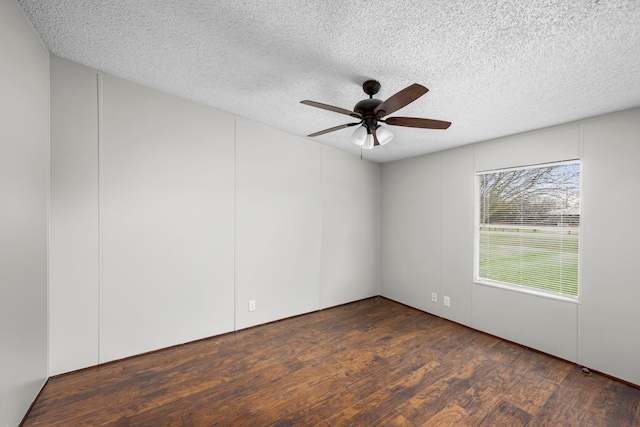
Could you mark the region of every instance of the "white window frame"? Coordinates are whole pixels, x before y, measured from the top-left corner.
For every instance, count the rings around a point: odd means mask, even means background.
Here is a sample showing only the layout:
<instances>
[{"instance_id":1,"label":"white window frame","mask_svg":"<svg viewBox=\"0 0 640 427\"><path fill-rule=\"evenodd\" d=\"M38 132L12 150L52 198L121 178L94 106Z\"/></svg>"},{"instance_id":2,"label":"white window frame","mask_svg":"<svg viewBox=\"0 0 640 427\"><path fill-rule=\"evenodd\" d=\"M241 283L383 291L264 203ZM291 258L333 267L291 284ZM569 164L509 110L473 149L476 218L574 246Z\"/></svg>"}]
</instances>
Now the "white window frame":
<instances>
[{"instance_id":1,"label":"white window frame","mask_svg":"<svg viewBox=\"0 0 640 427\"><path fill-rule=\"evenodd\" d=\"M579 166L580 214L580 229L582 228L582 204L583 190L582 182L583 178L582 165L579 159L571 159L562 161L511 167L509 168L501 168L476 171L475 177L474 204L474 261L473 280L475 284L485 286L556 300L578 304L580 304L581 286L581 261L582 231L580 230L578 242L578 273L577 296L558 293L526 286L481 278L479 273L480 265L479 261L480 249L480 176L487 174L512 171L517 170L541 168L551 166L559 166L565 164L576 164Z\"/></svg>"}]
</instances>

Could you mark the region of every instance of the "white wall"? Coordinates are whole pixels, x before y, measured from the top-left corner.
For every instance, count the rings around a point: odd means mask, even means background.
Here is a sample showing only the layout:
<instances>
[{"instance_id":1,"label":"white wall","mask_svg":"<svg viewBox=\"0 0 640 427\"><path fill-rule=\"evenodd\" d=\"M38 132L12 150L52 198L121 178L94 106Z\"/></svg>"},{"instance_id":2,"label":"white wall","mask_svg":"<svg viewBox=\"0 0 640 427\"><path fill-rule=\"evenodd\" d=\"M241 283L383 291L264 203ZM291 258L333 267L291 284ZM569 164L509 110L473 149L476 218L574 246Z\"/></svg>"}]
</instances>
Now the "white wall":
<instances>
[{"instance_id":1,"label":"white wall","mask_svg":"<svg viewBox=\"0 0 640 427\"><path fill-rule=\"evenodd\" d=\"M51 374L56 374L70 370L97 364L99 360L98 349L98 336L95 332L99 327L99 236L98 219L99 211L98 188L98 97L96 73L87 68L77 66L53 56L51 60L51 126L50 194L50 267L49 276L50 334L49 365Z\"/></svg>"},{"instance_id":2,"label":"white wall","mask_svg":"<svg viewBox=\"0 0 640 427\"><path fill-rule=\"evenodd\" d=\"M100 362L108 361L233 330L234 222L234 120L229 115L105 74L102 78L102 124L100 206L101 251L102 257Z\"/></svg>"},{"instance_id":3,"label":"white wall","mask_svg":"<svg viewBox=\"0 0 640 427\"><path fill-rule=\"evenodd\" d=\"M440 266L441 276L439 299L440 315L446 318L468 326L472 325L472 283L468 280L473 274L473 255L474 209L468 200L473 200L475 190L474 159L473 147L462 148L442 152L442 179L441 228L442 232L441 247L441 262ZM450 307L443 307L442 302L443 296L448 296L453 303Z\"/></svg>"},{"instance_id":4,"label":"white wall","mask_svg":"<svg viewBox=\"0 0 640 427\"><path fill-rule=\"evenodd\" d=\"M51 369L52 375L124 357L371 296L378 294L379 215L381 166L279 131L53 57L52 62L52 122ZM248 312L248 300L255 299L257 310ZM344 258L355 253L364 259ZM348 225L350 233L339 233Z\"/></svg>"},{"instance_id":5,"label":"white wall","mask_svg":"<svg viewBox=\"0 0 640 427\"><path fill-rule=\"evenodd\" d=\"M311 142L247 121L239 120L237 128L237 282L237 325L239 329L319 309L319 284L322 224L321 195L321 147ZM251 300L256 300L256 310L249 313L247 304Z\"/></svg>"},{"instance_id":6,"label":"white wall","mask_svg":"<svg viewBox=\"0 0 640 427\"><path fill-rule=\"evenodd\" d=\"M237 301L237 328L243 328L372 296L378 295L379 241L379 211L381 167L348 154L244 120L238 120L236 150L237 174ZM249 300L256 300L256 311L248 312Z\"/></svg>"},{"instance_id":7,"label":"white wall","mask_svg":"<svg viewBox=\"0 0 640 427\"><path fill-rule=\"evenodd\" d=\"M54 375L112 360L234 330L234 118L227 114L116 78L59 58L52 57L52 111L51 324L51 358L50 375Z\"/></svg>"},{"instance_id":8,"label":"white wall","mask_svg":"<svg viewBox=\"0 0 640 427\"><path fill-rule=\"evenodd\" d=\"M633 228L640 206L640 197L634 185L640 181L640 169L633 165L640 156L640 109L607 116L469 146L383 165L382 222L382 295L490 333L578 363L636 384L640 384L640 342L636 328L640 321L640 311L636 309L640 293L633 267L640 254L636 240L638 232ZM523 294L473 283L473 245L474 179L476 171L572 159L582 161L581 275L579 304ZM441 231L440 238L427 238L426 224L435 222ZM438 263L425 268L425 263L436 251L441 255ZM430 293L438 291L440 298L436 308L430 301ZM442 307L443 295L451 296L451 308ZM441 179L427 178L440 173ZM425 197L429 197L432 203L425 203ZM399 250L404 256L393 256Z\"/></svg>"},{"instance_id":9,"label":"white wall","mask_svg":"<svg viewBox=\"0 0 640 427\"><path fill-rule=\"evenodd\" d=\"M581 363L627 381L640 385L640 308L640 287L636 268L640 259L640 230L637 225L640 214L640 169L637 164L640 157L640 108L625 113L600 118L584 123L583 184L583 223L581 281L582 285L581 330L582 358Z\"/></svg>"},{"instance_id":10,"label":"white wall","mask_svg":"<svg viewBox=\"0 0 640 427\"><path fill-rule=\"evenodd\" d=\"M323 147L322 157L322 259L320 281L320 308L325 308L372 296L379 295L380 237L380 208L381 166L358 158L342 151Z\"/></svg>"},{"instance_id":11,"label":"white wall","mask_svg":"<svg viewBox=\"0 0 640 427\"><path fill-rule=\"evenodd\" d=\"M0 208L0 426L17 426L46 380L47 374L47 240L49 125L49 58L47 52L19 8L13 0L0 0L0 95Z\"/></svg>"},{"instance_id":12,"label":"white wall","mask_svg":"<svg viewBox=\"0 0 640 427\"><path fill-rule=\"evenodd\" d=\"M382 224L381 237L382 241L381 262L381 295L433 314L440 315L440 306L431 302L431 296L433 292L440 294L441 234L441 208L442 186L441 154L437 153L430 156L417 157L383 165L382 198Z\"/></svg>"}]
</instances>

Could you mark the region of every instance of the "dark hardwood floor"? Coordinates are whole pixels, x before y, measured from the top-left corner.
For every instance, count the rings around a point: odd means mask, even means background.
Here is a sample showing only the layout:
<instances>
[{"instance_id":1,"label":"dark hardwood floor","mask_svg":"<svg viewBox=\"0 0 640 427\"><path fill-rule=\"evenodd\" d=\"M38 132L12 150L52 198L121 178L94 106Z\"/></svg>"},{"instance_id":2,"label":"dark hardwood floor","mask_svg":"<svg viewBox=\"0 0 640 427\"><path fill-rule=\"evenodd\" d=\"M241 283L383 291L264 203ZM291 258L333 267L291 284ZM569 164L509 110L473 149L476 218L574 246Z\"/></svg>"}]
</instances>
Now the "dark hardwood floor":
<instances>
[{"instance_id":1,"label":"dark hardwood floor","mask_svg":"<svg viewBox=\"0 0 640 427\"><path fill-rule=\"evenodd\" d=\"M418 426L474 425L481 426L640 426L640 389L595 373L587 376L575 365L379 297L369 299L96 367L50 379L25 420L25 426L208 426L221 425L244 426L328 426L395 425Z\"/></svg>"}]
</instances>

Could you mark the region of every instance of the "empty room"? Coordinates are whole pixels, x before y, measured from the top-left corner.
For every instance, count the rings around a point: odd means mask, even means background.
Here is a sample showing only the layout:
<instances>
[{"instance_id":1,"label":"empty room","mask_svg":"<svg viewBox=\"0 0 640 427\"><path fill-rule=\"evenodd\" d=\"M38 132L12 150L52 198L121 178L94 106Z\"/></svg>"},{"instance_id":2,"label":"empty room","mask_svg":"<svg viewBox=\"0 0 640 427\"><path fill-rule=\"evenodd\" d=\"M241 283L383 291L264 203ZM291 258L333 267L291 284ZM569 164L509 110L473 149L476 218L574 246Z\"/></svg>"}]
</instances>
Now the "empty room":
<instances>
[{"instance_id":1,"label":"empty room","mask_svg":"<svg viewBox=\"0 0 640 427\"><path fill-rule=\"evenodd\" d=\"M497 2L457 1L148 1L0 0L0 426L210 426L315 425L640 426L640 286L634 266L640 259L640 228L635 227L640 209L640 64L640 5L632 0L512 1Z\"/></svg>"}]
</instances>

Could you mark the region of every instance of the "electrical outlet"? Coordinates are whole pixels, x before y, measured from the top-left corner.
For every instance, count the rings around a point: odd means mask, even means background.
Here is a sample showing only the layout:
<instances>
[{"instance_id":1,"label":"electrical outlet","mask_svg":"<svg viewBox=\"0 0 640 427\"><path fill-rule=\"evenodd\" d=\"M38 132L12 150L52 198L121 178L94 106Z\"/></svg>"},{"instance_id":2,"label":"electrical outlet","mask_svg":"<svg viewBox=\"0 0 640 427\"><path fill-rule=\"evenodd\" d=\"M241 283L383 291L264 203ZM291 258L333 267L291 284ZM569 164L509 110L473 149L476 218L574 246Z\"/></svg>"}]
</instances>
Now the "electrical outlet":
<instances>
[{"instance_id":1,"label":"electrical outlet","mask_svg":"<svg viewBox=\"0 0 640 427\"><path fill-rule=\"evenodd\" d=\"M451 297L445 296L443 298L443 303L445 307L450 307L450 298Z\"/></svg>"},{"instance_id":2,"label":"electrical outlet","mask_svg":"<svg viewBox=\"0 0 640 427\"><path fill-rule=\"evenodd\" d=\"M438 298L437 293L432 293L432 301L433 303L437 303L438 302Z\"/></svg>"},{"instance_id":3,"label":"electrical outlet","mask_svg":"<svg viewBox=\"0 0 640 427\"><path fill-rule=\"evenodd\" d=\"M256 301L254 300L250 300L249 303L249 311L255 311L256 309Z\"/></svg>"}]
</instances>

